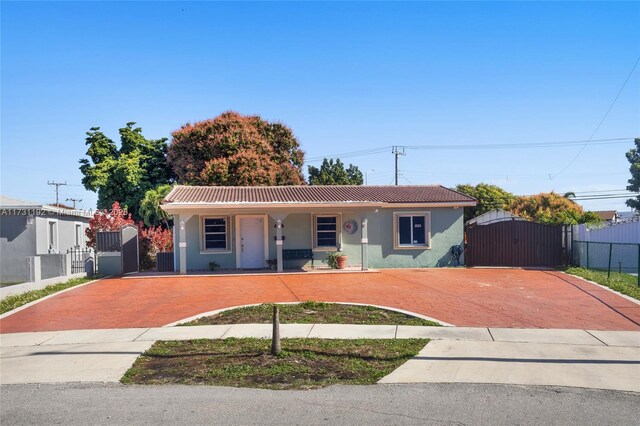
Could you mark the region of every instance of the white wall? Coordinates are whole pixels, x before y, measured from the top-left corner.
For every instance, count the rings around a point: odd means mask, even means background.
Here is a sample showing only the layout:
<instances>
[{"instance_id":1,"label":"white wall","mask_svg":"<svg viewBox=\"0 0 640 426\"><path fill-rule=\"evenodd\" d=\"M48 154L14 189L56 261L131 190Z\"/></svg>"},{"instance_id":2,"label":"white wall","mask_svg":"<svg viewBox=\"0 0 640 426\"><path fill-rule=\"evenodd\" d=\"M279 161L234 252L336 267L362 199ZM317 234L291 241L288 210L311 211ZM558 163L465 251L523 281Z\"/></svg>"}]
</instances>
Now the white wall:
<instances>
[{"instance_id":1,"label":"white wall","mask_svg":"<svg viewBox=\"0 0 640 426\"><path fill-rule=\"evenodd\" d=\"M585 224L573 226L573 240L582 242L572 244L574 262L583 267L594 269L607 270L611 265L611 270L632 273L639 273L640 259L640 220L635 222L613 223L602 228L590 228Z\"/></svg>"},{"instance_id":2,"label":"white wall","mask_svg":"<svg viewBox=\"0 0 640 426\"><path fill-rule=\"evenodd\" d=\"M37 255L49 254L48 245L49 221L53 221L57 222L58 245L56 253L66 253L67 250L75 246L75 224L82 225L82 233L81 248L86 248L86 240L85 231L88 227L88 218L82 217L59 215L49 215L45 216L36 216L37 242Z\"/></svg>"},{"instance_id":3,"label":"white wall","mask_svg":"<svg viewBox=\"0 0 640 426\"><path fill-rule=\"evenodd\" d=\"M590 228L585 224L574 226L574 233L573 240L582 241L621 243L629 243L640 244L640 221L633 221L635 222L613 223L608 226L601 228Z\"/></svg>"}]
</instances>

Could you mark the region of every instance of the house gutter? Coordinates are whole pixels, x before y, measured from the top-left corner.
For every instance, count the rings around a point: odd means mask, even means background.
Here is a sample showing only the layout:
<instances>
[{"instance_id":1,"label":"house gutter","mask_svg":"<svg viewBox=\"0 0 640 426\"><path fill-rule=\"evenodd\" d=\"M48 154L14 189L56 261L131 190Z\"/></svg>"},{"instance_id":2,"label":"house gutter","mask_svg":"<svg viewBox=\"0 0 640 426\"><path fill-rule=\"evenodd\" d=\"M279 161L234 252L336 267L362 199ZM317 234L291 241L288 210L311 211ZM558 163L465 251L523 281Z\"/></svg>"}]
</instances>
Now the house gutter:
<instances>
[{"instance_id":1,"label":"house gutter","mask_svg":"<svg viewBox=\"0 0 640 426\"><path fill-rule=\"evenodd\" d=\"M191 210L212 209L290 209L339 208L445 208L450 207L454 208L472 206L476 206L476 201L468 201L464 202L441 202L419 203L392 203L370 202L319 203L301 203L297 202L285 203L168 203L159 205L161 209L170 213L177 211Z\"/></svg>"}]
</instances>

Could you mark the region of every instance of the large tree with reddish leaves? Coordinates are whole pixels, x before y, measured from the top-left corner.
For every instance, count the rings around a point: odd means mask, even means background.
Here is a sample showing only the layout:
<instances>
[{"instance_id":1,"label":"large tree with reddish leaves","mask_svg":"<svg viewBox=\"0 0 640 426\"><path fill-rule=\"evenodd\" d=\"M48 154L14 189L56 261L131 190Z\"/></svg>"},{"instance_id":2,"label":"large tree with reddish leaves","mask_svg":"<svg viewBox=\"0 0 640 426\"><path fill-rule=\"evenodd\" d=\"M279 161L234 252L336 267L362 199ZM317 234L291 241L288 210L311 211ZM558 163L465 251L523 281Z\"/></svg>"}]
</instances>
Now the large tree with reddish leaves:
<instances>
[{"instance_id":1,"label":"large tree with reddish leaves","mask_svg":"<svg viewBox=\"0 0 640 426\"><path fill-rule=\"evenodd\" d=\"M119 230L128 225L136 225L130 214L126 210L121 208L119 202L115 201L113 204L111 210L97 210L94 214L93 218L89 220L89 226L86 230L85 233L87 237L87 246L95 248L96 242L96 233L99 231L114 231Z\"/></svg>"},{"instance_id":2,"label":"large tree with reddish leaves","mask_svg":"<svg viewBox=\"0 0 640 426\"><path fill-rule=\"evenodd\" d=\"M198 185L241 186L294 185L304 184L302 169L304 154L290 128L280 123L271 123L257 116L244 116L235 112L225 112L216 118L186 125L172 133L172 141L168 151L168 160L177 178L179 183Z\"/></svg>"}]
</instances>

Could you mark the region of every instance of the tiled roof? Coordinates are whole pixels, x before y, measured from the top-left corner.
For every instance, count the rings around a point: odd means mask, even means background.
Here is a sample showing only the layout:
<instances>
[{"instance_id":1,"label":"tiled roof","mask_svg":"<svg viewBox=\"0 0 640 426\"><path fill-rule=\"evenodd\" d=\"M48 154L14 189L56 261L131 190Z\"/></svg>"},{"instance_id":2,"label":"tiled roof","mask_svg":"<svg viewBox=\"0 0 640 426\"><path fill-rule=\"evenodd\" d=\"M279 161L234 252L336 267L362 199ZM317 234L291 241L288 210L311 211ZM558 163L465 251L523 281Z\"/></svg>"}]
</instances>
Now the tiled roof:
<instances>
[{"instance_id":1,"label":"tiled roof","mask_svg":"<svg viewBox=\"0 0 640 426\"><path fill-rule=\"evenodd\" d=\"M474 198L439 185L416 186L331 186L310 185L306 186L235 187L215 186L175 186L163 201L164 205L175 203L180 204L273 204L296 203L308 204L367 203L462 203L476 202Z\"/></svg>"},{"instance_id":2,"label":"tiled roof","mask_svg":"<svg viewBox=\"0 0 640 426\"><path fill-rule=\"evenodd\" d=\"M599 216L602 220L612 220L616 217L617 213L615 210L610 210L606 211L596 211L592 212Z\"/></svg>"}]
</instances>

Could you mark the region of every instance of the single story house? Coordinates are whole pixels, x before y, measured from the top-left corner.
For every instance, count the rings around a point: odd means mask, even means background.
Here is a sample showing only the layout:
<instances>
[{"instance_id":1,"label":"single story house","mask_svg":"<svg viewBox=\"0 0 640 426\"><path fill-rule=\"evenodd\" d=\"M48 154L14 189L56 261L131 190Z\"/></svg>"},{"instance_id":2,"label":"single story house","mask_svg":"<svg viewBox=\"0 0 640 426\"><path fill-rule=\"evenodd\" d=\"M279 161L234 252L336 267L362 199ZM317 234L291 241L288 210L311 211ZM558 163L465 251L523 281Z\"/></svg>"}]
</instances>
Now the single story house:
<instances>
[{"instance_id":1,"label":"single story house","mask_svg":"<svg viewBox=\"0 0 640 426\"><path fill-rule=\"evenodd\" d=\"M43 271L42 278L49 278L54 272L59 270L59 257L53 258L57 254L63 254L72 247L86 248L85 230L88 226L91 216L88 212L58 207L34 202L26 201L0 196L0 281L4 283L9 282L23 282L28 280L29 276L28 257L40 256ZM48 261L52 263L51 268L47 268Z\"/></svg>"},{"instance_id":2,"label":"single story house","mask_svg":"<svg viewBox=\"0 0 640 426\"><path fill-rule=\"evenodd\" d=\"M617 211L613 210L607 210L605 211L596 211L592 212L594 213L604 221L609 222L616 222L620 221L620 217Z\"/></svg>"},{"instance_id":3,"label":"single story house","mask_svg":"<svg viewBox=\"0 0 640 426\"><path fill-rule=\"evenodd\" d=\"M347 256L347 264L352 267L369 268L438 267L452 264L451 247L463 244L463 207L477 205L474 198L441 186L312 186L246 187L192 186L175 186L162 202L161 208L174 217L175 268L181 272L210 270L210 265L224 269L261 269L267 267L267 261L277 265L278 269L316 265L325 260L328 252L341 251Z\"/></svg>"}]
</instances>

